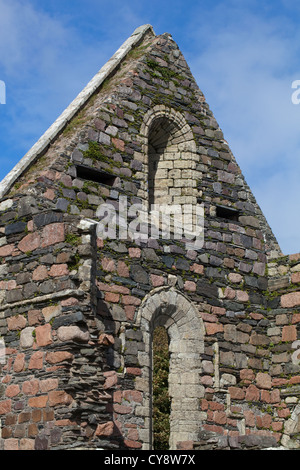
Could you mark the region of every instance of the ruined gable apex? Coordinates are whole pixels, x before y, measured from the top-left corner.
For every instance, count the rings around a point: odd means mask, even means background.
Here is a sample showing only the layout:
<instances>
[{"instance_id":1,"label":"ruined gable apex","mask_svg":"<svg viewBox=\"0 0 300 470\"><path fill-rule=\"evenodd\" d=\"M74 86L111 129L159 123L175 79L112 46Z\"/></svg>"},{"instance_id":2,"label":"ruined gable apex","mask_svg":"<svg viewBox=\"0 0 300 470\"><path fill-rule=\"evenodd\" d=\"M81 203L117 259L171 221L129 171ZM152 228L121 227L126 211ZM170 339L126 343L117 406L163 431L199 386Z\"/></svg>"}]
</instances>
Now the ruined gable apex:
<instances>
[{"instance_id":1,"label":"ruined gable apex","mask_svg":"<svg viewBox=\"0 0 300 470\"><path fill-rule=\"evenodd\" d=\"M179 120L181 127L191 125L190 129L197 141L194 162L190 162L189 170L193 170L194 183L199 180L203 158L209 165L204 164L210 189L215 195L213 199L206 198L211 215L218 211L222 215L235 213L226 211L227 206L231 209L236 210L243 216L258 217L270 251L274 252L276 256L281 252L276 240L250 189L246 183L216 121L185 60L177 45L168 33L156 37L151 25L145 25L136 29L108 62L101 69L78 96L5 178L0 184L0 197L4 197L11 189L16 181L20 187L26 181L22 177L43 154L47 153L46 163L49 167L61 152L70 156L70 149L75 148L80 151L86 144L81 145L84 133L88 129L88 141L98 141L104 145L121 146L120 151L125 151L123 140L116 138L116 126L105 124L105 128L94 119L97 113L105 112L110 102L112 107L117 103L123 115L128 106L136 115L130 118L136 121L134 125L137 133L137 144L151 128L143 122L142 117L158 106L165 106L165 110L159 119L171 118L172 110L183 116ZM240 195L245 192L238 202L234 194L229 198L219 197L222 185L227 183L232 185L234 181L238 181ZM144 175L141 179L141 194L144 188L144 197L149 188L145 179L151 179L151 172L144 171ZM196 191L186 189L186 196L193 196L195 203ZM211 176L208 170L214 165L218 172ZM147 171L147 159L142 162ZM141 148L144 155L147 144ZM141 149L137 145L135 150L137 154ZM157 118L153 125L160 126ZM44 170L44 163L39 166ZM137 100L141 95L141 103ZM217 148L213 144L217 140ZM175 201L173 196L169 201ZM134 110L135 105L140 109ZM34 180L38 173L34 173Z\"/></svg>"}]
</instances>

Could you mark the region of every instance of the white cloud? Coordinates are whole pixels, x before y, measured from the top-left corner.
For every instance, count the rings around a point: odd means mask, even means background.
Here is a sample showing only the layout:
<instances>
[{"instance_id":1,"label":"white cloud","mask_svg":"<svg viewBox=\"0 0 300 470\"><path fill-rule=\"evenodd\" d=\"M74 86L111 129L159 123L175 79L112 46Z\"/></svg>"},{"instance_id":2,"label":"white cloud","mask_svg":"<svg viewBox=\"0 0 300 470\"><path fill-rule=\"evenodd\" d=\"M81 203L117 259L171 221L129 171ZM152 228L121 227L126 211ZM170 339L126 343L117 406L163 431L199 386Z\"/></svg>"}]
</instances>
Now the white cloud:
<instances>
[{"instance_id":1,"label":"white cloud","mask_svg":"<svg viewBox=\"0 0 300 470\"><path fill-rule=\"evenodd\" d=\"M285 18L269 18L268 23L253 13L239 11L235 8L230 16L231 10L227 11L225 21L220 25L220 18L224 12L223 8L214 10L215 18L209 26L198 32L195 38L200 47L203 37L206 45L198 56L194 56L191 62L192 70L241 168L257 200L265 214L284 252L300 251L298 232L298 223L295 219L299 197L299 189L297 178L300 173L300 107L292 104L292 80L300 78L299 49L299 32L291 26L287 34L285 27ZM205 41L208 33L210 42ZM214 29L213 36L209 30Z\"/></svg>"},{"instance_id":2,"label":"white cloud","mask_svg":"<svg viewBox=\"0 0 300 470\"><path fill-rule=\"evenodd\" d=\"M35 10L29 2L23 2L19 0L11 0L8 2L4 0L0 0L0 47L1 67L8 76L14 76L20 72L19 66L22 65L24 76L35 66L38 73L47 69L51 63L57 59L59 52L59 48L67 38L66 31L58 20L52 18L40 11Z\"/></svg>"},{"instance_id":3,"label":"white cloud","mask_svg":"<svg viewBox=\"0 0 300 470\"><path fill-rule=\"evenodd\" d=\"M39 3L36 8L32 1L26 2L20 0L0 1L0 78L5 81L7 92L7 104L0 109L1 168L2 178L13 167L76 96L100 68L106 62L124 39L119 40L119 33L112 30L110 36L103 37L99 29L99 35L94 35L92 40L73 25L69 17L57 15L53 16L39 8Z\"/></svg>"}]
</instances>

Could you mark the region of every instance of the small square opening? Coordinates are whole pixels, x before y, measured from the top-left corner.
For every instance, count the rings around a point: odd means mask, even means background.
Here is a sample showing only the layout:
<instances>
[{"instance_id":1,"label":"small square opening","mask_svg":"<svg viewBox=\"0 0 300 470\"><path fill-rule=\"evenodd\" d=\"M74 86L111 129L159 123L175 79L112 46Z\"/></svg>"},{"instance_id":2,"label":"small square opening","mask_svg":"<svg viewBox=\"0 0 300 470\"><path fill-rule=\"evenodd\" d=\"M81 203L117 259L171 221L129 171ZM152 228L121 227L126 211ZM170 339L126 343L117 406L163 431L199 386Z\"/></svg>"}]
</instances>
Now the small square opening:
<instances>
[{"instance_id":1,"label":"small square opening","mask_svg":"<svg viewBox=\"0 0 300 470\"><path fill-rule=\"evenodd\" d=\"M95 182L109 186L113 186L114 183L116 179L116 176L112 175L111 174L101 170L95 169L81 165L77 165L76 170L77 178L79 178L90 181Z\"/></svg>"},{"instance_id":2,"label":"small square opening","mask_svg":"<svg viewBox=\"0 0 300 470\"><path fill-rule=\"evenodd\" d=\"M216 209L216 215L219 219L220 218L233 221L238 221L239 215L239 211L236 209L230 207L222 206L217 206Z\"/></svg>"}]
</instances>

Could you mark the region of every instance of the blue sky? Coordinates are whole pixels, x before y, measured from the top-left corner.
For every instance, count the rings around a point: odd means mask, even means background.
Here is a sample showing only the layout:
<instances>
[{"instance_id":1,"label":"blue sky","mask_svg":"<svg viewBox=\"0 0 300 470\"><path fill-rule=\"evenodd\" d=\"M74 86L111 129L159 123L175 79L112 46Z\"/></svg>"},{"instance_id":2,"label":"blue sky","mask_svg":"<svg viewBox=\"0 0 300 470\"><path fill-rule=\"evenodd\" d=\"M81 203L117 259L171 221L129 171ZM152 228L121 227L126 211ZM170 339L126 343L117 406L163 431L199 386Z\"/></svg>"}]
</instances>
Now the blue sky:
<instances>
[{"instance_id":1,"label":"blue sky","mask_svg":"<svg viewBox=\"0 0 300 470\"><path fill-rule=\"evenodd\" d=\"M170 33L181 49L223 132L250 186L285 254L300 252L299 184L300 174L300 104L292 104L292 82L300 79L300 3L296 0L188 0L130 0L71 0L0 0L0 79L6 83L6 104L0 104L0 180L7 174L134 30L142 24L151 23L156 34Z\"/></svg>"}]
</instances>

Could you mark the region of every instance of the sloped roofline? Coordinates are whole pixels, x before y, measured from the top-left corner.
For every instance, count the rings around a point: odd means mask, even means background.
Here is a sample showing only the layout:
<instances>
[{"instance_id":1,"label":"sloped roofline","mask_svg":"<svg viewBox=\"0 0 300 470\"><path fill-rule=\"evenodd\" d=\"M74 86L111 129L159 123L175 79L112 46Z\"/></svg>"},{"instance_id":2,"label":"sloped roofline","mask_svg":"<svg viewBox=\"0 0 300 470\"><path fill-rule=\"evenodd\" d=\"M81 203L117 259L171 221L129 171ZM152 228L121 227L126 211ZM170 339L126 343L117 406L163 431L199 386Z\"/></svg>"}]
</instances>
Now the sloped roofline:
<instances>
[{"instance_id":1,"label":"sloped roofline","mask_svg":"<svg viewBox=\"0 0 300 470\"><path fill-rule=\"evenodd\" d=\"M137 28L132 34L121 46L116 52L91 80L86 86L63 112L33 146L15 166L0 183L0 198L2 198L11 188L17 179L40 156L55 139L63 129L71 120L74 116L108 77L115 71L127 55L138 43L142 41L145 35L150 32L155 36L153 28L150 24L146 24Z\"/></svg>"}]
</instances>

